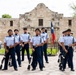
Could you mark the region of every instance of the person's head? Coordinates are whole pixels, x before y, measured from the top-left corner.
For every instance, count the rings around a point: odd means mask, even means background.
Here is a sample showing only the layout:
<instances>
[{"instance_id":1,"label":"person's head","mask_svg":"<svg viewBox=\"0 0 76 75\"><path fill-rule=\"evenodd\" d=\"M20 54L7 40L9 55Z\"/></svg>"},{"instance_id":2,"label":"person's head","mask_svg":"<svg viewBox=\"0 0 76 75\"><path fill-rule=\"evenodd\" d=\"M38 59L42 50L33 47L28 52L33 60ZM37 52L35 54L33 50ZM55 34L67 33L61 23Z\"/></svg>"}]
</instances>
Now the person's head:
<instances>
[{"instance_id":1,"label":"person's head","mask_svg":"<svg viewBox=\"0 0 76 75\"><path fill-rule=\"evenodd\" d=\"M15 29L14 32L16 35L20 32L19 31L18 29Z\"/></svg>"},{"instance_id":2,"label":"person's head","mask_svg":"<svg viewBox=\"0 0 76 75\"><path fill-rule=\"evenodd\" d=\"M26 32L27 34L27 28L25 27L23 29L25 34Z\"/></svg>"},{"instance_id":3,"label":"person's head","mask_svg":"<svg viewBox=\"0 0 76 75\"><path fill-rule=\"evenodd\" d=\"M40 29L43 31L41 32L45 32L45 28Z\"/></svg>"},{"instance_id":4,"label":"person's head","mask_svg":"<svg viewBox=\"0 0 76 75\"><path fill-rule=\"evenodd\" d=\"M45 29L46 34L47 33L47 29Z\"/></svg>"},{"instance_id":5,"label":"person's head","mask_svg":"<svg viewBox=\"0 0 76 75\"><path fill-rule=\"evenodd\" d=\"M41 30L39 30L39 36L41 34Z\"/></svg>"},{"instance_id":6,"label":"person's head","mask_svg":"<svg viewBox=\"0 0 76 75\"><path fill-rule=\"evenodd\" d=\"M67 31L63 31L62 33L64 37L65 36L67 35Z\"/></svg>"},{"instance_id":7,"label":"person's head","mask_svg":"<svg viewBox=\"0 0 76 75\"><path fill-rule=\"evenodd\" d=\"M13 32L10 28L8 31L8 35L10 36L13 35Z\"/></svg>"},{"instance_id":8,"label":"person's head","mask_svg":"<svg viewBox=\"0 0 76 75\"><path fill-rule=\"evenodd\" d=\"M35 31L36 35L39 35L40 31L39 28L36 28Z\"/></svg>"},{"instance_id":9,"label":"person's head","mask_svg":"<svg viewBox=\"0 0 76 75\"><path fill-rule=\"evenodd\" d=\"M68 36L69 35L71 34L71 29L67 29Z\"/></svg>"}]
</instances>

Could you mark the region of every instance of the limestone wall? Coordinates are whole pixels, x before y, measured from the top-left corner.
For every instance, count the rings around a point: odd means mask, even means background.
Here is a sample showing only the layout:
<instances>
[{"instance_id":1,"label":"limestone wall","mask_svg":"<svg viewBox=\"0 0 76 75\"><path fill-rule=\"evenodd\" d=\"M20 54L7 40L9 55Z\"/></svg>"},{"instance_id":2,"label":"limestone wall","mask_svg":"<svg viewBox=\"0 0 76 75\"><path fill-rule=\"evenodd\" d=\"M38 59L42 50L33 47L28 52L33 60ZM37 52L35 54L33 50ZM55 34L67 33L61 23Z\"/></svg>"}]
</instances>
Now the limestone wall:
<instances>
[{"instance_id":1,"label":"limestone wall","mask_svg":"<svg viewBox=\"0 0 76 75\"><path fill-rule=\"evenodd\" d=\"M11 19L0 19L0 40L4 41L3 40L6 35L7 37L7 33L8 29L10 29L14 30L15 28L19 28L19 19L13 19L15 18ZM10 21L13 21L13 26L10 26Z\"/></svg>"}]
</instances>

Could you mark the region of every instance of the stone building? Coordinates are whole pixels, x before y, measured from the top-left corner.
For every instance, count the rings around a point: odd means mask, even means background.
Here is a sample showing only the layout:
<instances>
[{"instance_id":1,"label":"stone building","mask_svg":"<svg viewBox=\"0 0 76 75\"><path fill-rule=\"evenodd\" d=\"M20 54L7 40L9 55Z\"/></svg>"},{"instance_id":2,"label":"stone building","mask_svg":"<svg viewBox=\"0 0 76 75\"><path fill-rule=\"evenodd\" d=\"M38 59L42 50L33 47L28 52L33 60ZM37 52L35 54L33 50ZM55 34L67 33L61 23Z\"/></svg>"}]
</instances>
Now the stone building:
<instances>
[{"instance_id":1,"label":"stone building","mask_svg":"<svg viewBox=\"0 0 76 75\"><path fill-rule=\"evenodd\" d=\"M4 41L3 40L6 35L7 35L7 31L9 28L14 30L16 28L20 30L20 34L24 32L23 31L22 28L25 27L29 28L28 29L28 32L30 32L31 36L35 34L34 33L35 28L39 28L42 29L40 28L45 27L48 31L49 36L51 39L51 34L50 36L51 32L51 29L50 31L51 27L51 21L53 23L55 31L56 37L56 41L57 41L59 37L62 33L62 31L67 29L68 28L72 29L72 33L73 32L75 37L76 37L76 33L75 35L76 29L75 30L76 26L75 23L76 25L76 18L70 17L63 17L63 14L61 13L56 12L52 11L46 6L44 5L46 4L41 3L36 6L38 7L35 7L32 11L28 12L24 13L26 14L21 14L20 13L19 18L10 18L12 19L2 18L0 20L0 40Z\"/></svg>"}]
</instances>

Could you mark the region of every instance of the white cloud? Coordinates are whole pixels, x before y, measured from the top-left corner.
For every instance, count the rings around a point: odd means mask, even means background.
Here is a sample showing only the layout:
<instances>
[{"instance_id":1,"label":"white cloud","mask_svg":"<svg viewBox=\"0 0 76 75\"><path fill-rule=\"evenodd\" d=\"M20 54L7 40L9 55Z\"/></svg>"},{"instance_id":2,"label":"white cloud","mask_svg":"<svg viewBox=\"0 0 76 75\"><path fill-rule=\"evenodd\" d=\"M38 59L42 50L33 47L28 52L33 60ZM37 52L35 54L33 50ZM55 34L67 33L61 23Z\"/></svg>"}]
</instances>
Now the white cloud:
<instances>
[{"instance_id":1,"label":"white cloud","mask_svg":"<svg viewBox=\"0 0 76 75\"><path fill-rule=\"evenodd\" d=\"M6 13L11 15L16 18L17 17L19 17L19 13L20 14L31 11L33 9L35 8L33 7L36 7L38 3L43 3L48 7L50 8L48 9L61 13L65 14L63 15L66 16L71 16L73 11L71 10L70 5L71 4L75 2L75 0L0 0L0 18L2 14Z\"/></svg>"}]
</instances>

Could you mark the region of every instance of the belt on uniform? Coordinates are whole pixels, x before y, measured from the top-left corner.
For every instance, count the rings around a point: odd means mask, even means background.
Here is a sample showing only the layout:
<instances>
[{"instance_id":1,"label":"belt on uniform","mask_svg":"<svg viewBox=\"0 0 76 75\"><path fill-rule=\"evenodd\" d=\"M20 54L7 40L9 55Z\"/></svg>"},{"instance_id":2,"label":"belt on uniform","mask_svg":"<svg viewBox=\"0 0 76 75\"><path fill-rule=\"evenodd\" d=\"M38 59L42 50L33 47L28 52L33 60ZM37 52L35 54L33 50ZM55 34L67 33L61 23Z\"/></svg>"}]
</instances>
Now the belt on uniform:
<instances>
[{"instance_id":1,"label":"belt on uniform","mask_svg":"<svg viewBox=\"0 0 76 75\"><path fill-rule=\"evenodd\" d=\"M73 47L71 46L64 46L67 47L68 49L71 48Z\"/></svg>"},{"instance_id":2,"label":"belt on uniform","mask_svg":"<svg viewBox=\"0 0 76 75\"><path fill-rule=\"evenodd\" d=\"M14 47L20 46L20 44L18 44Z\"/></svg>"},{"instance_id":3,"label":"belt on uniform","mask_svg":"<svg viewBox=\"0 0 76 75\"><path fill-rule=\"evenodd\" d=\"M15 47L9 48L9 46L5 46L8 48L6 49L11 49Z\"/></svg>"},{"instance_id":4,"label":"belt on uniform","mask_svg":"<svg viewBox=\"0 0 76 75\"><path fill-rule=\"evenodd\" d=\"M33 48L37 48L41 46L35 47L37 46L33 46Z\"/></svg>"},{"instance_id":5,"label":"belt on uniform","mask_svg":"<svg viewBox=\"0 0 76 75\"><path fill-rule=\"evenodd\" d=\"M23 44L25 43L24 41ZM28 44L27 42L26 44Z\"/></svg>"},{"instance_id":6,"label":"belt on uniform","mask_svg":"<svg viewBox=\"0 0 76 75\"><path fill-rule=\"evenodd\" d=\"M65 45L65 47L71 47L73 46L69 46Z\"/></svg>"}]
</instances>

